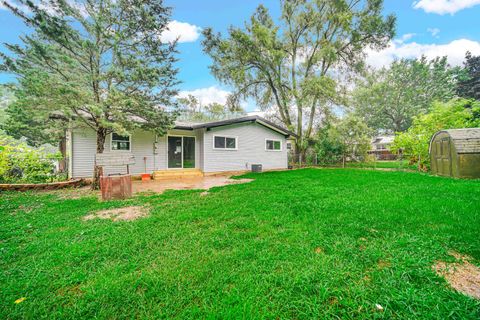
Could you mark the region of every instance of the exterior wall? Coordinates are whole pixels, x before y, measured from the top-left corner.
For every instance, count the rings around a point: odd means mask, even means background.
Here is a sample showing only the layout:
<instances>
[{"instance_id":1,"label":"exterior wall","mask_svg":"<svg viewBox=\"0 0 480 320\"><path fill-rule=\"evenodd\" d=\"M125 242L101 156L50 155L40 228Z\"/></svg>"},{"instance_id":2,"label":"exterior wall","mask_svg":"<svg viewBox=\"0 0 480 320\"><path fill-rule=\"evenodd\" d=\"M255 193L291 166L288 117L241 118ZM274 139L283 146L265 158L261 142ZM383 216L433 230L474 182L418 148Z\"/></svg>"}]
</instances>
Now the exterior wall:
<instances>
[{"instance_id":1,"label":"exterior wall","mask_svg":"<svg viewBox=\"0 0 480 320\"><path fill-rule=\"evenodd\" d=\"M201 155L200 150L201 148L199 136L201 135L201 130L169 130L166 136L157 137L156 148L156 155L155 157L156 161L155 170L168 170L168 146L167 142L168 140L167 136L187 136L196 138L195 147L195 168L201 169L200 165L201 161Z\"/></svg>"},{"instance_id":2,"label":"exterior wall","mask_svg":"<svg viewBox=\"0 0 480 320\"><path fill-rule=\"evenodd\" d=\"M76 178L88 178L93 176L93 169L96 151L96 136L94 131L90 129L85 129L81 130L74 130L72 133L72 144L71 148L72 152L71 163L71 177ZM134 154L136 161L135 165L130 165L130 173L135 174L140 174L146 172L152 172L156 165L156 159L153 148L155 137L154 133L143 131L138 131L131 135L131 151L111 151L111 135L108 135L105 142L104 154ZM126 173L126 166L118 166L113 167L104 167L104 174Z\"/></svg>"},{"instance_id":3,"label":"exterior wall","mask_svg":"<svg viewBox=\"0 0 480 320\"><path fill-rule=\"evenodd\" d=\"M458 176L456 177L463 178L467 178L480 179L480 153L474 153L470 154L460 154L457 156L458 170Z\"/></svg>"},{"instance_id":4,"label":"exterior wall","mask_svg":"<svg viewBox=\"0 0 480 320\"><path fill-rule=\"evenodd\" d=\"M274 169L285 169L288 165L288 160L285 136L256 123L248 123L215 128L209 131L203 129L193 130L170 130L166 136L156 137L154 133L145 131L134 132L131 137L131 151L111 151L111 135L107 136L105 144L105 154L111 153L116 154L122 153L135 155L136 163L130 166L130 173L137 175L143 173L151 173L157 170L168 170L167 136L171 135L178 136L192 136L196 137L195 158L195 167L205 172L237 171L250 170L252 164L262 164L265 170ZM76 129L71 134L71 149L70 178L92 178L96 151L96 136L94 131L90 129ZM237 150L213 150L213 135L237 136ZM282 151L267 151L265 147L266 138L280 140L282 144ZM104 174L126 173L126 165L117 167L104 167Z\"/></svg>"},{"instance_id":5,"label":"exterior wall","mask_svg":"<svg viewBox=\"0 0 480 320\"><path fill-rule=\"evenodd\" d=\"M286 145L286 137L259 124L255 123L246 123L244 124L233 125L214 128L205 132L203 141L204 157L204 165L203 172L235 171L250 170L252 164L262 164L264 170L277 169L284 169L288 167L288 159ZM224 136L232 136L237 137L237 150L221 150L213 149L213 138L215 135ZM266 151L266 138L281 140L282 146L281 151Z\"/></svg>"},{"instance_id":6,"label":"exterior wall","mask_svg":"<svg viewBox=\"0 0 480 320\"><path fill-rule=\"evenodd\" d=\"M166 170L168 166L167 137L168 135L195 136L196 138L195 158L196 168L200 168L201 158L200 153L201 145L198 137L202 131L174 130L169 131L167 135L156 138L153 132L139 131L133 133L131 137L131 151L111 151L111 135L107 136L106 140L104 153L121 154L133 154L136 160L135 164L130 166L130 173L135 175L143 173L151 173L156 170ZM72 155L70 163L71 171L70 177L75 178L88 178L93 176L93 169L96 151L96 136L94 131L90 129L78 129L71 132L71 151ZM126 166L121 166L117 167L104 167L104 174L126 173Z\"/></svg>"}]
</instances>

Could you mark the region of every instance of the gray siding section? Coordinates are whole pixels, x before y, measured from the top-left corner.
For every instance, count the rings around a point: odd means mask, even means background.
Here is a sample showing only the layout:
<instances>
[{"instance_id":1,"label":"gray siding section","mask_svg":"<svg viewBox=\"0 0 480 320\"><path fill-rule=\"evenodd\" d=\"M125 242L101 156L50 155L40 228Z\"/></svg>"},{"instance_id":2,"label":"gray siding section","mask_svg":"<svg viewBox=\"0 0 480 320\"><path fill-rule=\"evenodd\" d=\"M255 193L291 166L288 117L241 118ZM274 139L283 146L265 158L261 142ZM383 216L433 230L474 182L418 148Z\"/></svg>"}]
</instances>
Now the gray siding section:
<instances>
[{"instance_id":1,"label":"gray siding section","mask_svg":"<svg viewBox=\"0 0 480 320\"><path fill-rule=\"evenodd\" d=\"M96 139L95 132L90 129L88 130L76 130L72 132L71 136L72 150L71 160L72 178L88 178L93 176L93 169L96 150Z\"/></svg>"},{"instance_id":2,"label":"gray siding section","mask_svg":"<svg viewBox=\"0 0 480 320\"><path fill-rule=\"evenodd\" d=\"M106 137L104 154L133 154L136 160L135 164L130 166L130 173L135 174L140 174L145 172L149 173L153 171L156 165L156 157L154 157L154 148L153 150L155 136L153 132L139 131L132 134L131 141L131 151L111 151L111 134ZM72 132L72 177L77 178L82 177L84 178L93 176L93 169L96 151L96 136L94 131L90 129L76 130ZM104 168L104 174L127 173L126 166L113 166Z\"/></svg>"},{"instance_id":3,"label":"gray siding section","mask_svg":"<svg viewBox=\"0 0 480 320\"><path fill-rule=\"evenodd\" d=\"M125 153L134 155L136 163L130 166L130 173L134 174L151 173L156 170L163 170L167 169L167 157L168 153L167 146L167 136L157 137L155 140L155 134L151 132L141 131L137 131L132 134L131 141L131 151L111 151L111 135L107 136L104 154L112 153L116 154ZM79 130L79 129L72 132L72 156L71 169L73 178L88 178L93 176L93 171L96 149L96 136L94 131L90 129ZM196 167L200 169L201 159L201 130L192 131L184 130L173 130L168 132L168 135L193 136L196 137L196 149L195 153L196 161ZM126 166L118 167L105 167L105 174L126 173Z\"/></svg>"},{"instance_id":4,"label":"gray siding section","mask_svg":"<svg viewBox=\"0 0 480 320\"><path fill-rule=\"evenodd\" d=\"M288 160L286 146L286 140L284 136L276 132L256 123L249 123L215 128L205 132L203 141L204 161L204 172L237 171L250 170L252 164L262 164L264 170L279 169L284 169L288 167ZM237 150L219 150L213 149L213 136L218 135L232 136L237 137ZM282 141L282 151L266 151L266 139L273 139Z\"/></svg>"}]
</instances>

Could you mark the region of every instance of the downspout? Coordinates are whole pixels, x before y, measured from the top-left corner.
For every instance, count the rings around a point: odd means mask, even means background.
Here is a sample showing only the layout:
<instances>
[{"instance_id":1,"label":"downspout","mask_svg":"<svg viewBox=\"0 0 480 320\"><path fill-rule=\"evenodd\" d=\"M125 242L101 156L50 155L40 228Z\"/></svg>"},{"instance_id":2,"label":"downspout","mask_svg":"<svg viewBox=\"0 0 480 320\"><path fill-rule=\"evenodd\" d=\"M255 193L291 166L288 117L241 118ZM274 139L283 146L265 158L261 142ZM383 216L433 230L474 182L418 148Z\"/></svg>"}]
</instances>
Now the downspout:
<instances>
[{"instance_id":1,"label":"downspout","mask_svg":"<svg viewBox=\"0 0 480 320\"><path fill-rule=\"evenodd\" d=\"M66 135L68 147L67 145L67 153L68 169L68 173L67 178L69 179L73 179L73 134L71 128L69 128Z\"/></svg>"}]
</instances>

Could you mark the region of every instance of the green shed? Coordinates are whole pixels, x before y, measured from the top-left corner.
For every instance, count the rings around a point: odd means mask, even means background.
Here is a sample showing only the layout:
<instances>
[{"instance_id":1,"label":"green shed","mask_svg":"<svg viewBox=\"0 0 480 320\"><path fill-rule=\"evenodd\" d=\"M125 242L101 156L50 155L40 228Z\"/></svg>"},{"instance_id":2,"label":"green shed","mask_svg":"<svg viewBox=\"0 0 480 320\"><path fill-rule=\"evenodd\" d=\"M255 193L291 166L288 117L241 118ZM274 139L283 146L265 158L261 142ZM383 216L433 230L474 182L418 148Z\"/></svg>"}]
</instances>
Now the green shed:
<instances>
[{"instance_id":1,"label":"green shed","mask_svg":"<svg viewBox=\"0 0 480 320\"><path fill-rule=\"evenodd\" d=\"M433 174L458 178L480 178L480 128L468 128L464 129L452 129L440 131L434 134L431 140L429 150L431 161L431 170Z\"/></svg>"}]
</instances>

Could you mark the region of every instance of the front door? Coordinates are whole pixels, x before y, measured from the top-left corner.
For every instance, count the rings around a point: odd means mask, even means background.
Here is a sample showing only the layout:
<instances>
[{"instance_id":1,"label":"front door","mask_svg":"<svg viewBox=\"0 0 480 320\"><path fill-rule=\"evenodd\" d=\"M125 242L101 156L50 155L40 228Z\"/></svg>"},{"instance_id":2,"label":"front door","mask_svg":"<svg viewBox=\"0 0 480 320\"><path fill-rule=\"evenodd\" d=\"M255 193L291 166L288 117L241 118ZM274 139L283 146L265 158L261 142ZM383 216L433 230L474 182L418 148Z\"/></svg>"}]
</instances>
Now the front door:
<instances>
[{"instance_id":1,"label":"front door","mask_svg":"<svg viewBox=\"0 0 480 320\"><path fill-rule=\"evenodd\" d=\"M168 168L195 168L195 137L169 136L168 139Z\"/></svg>"}]
</instances>

